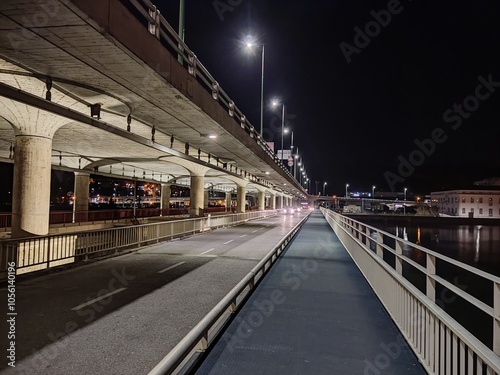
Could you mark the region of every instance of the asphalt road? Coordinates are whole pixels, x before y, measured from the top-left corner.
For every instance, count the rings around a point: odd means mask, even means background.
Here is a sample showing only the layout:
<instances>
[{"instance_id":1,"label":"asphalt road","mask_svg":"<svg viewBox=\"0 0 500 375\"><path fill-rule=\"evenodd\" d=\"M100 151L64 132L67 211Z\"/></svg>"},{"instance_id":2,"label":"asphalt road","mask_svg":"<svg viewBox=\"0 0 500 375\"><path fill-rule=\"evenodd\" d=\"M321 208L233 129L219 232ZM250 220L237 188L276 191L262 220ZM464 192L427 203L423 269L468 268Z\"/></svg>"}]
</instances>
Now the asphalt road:
<instances>
[{"instance_id":1,"label":"asphalt road","mask_svg":"<svg viewBox=\"0 0 500 375\"><path fill-rule=\"evenodd\" d=\"M106 374L135 375L146 374L261 260L302 217L292 216L277 216L234 227L212 231L182 239L146 247L136 252L84 266L20 281L16 285L16 317L15 332L16 368L7 367L9 360L3 354L0 368L2 374ZM4 317L1 328L3 353L7 352L9 342L7 335L8 325ZM7 303L7 289L2 287L0 293L5 318Z\"/></svg>"}]
</instances>

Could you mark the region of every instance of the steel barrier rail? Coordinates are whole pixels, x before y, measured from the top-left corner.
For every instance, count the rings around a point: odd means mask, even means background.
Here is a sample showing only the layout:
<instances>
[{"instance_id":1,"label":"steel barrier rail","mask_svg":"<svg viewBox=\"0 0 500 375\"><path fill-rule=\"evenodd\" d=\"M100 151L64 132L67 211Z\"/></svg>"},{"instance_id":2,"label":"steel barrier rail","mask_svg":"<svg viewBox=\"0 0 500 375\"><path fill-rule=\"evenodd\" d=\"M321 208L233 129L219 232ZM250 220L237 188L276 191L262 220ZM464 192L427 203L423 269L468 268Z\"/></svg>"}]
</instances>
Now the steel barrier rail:
<instances>
[{"instance_id":1,"label":"steel barrier rail","mask_svg":"<svg viewBox=\"0 0 500 375\"><path fill-rule=\"evenodd\" d=\"M204 352L214 341L222 330L230 320L234 314L244 303L253 291L256 286L262 279L299 230L310 214L309 212L305 217L288 232L278 245L273 248L229 293L183 338L147 375L166 375L181 372L183 373L189 371L196 363L198 358L193 358L198 354Z\"/></svg>"},{"instance_id":2,"label":"steel barrier rail","mask_svg":"<svg viewBox=\"0 0 500 375\"><path fill-rule=\"evenodd\" d=\"M366 224L322 208L322 213L377 295L428 373L442 375L454 374L467 375L500 374L500 358L497 354L499 349L500 278L410 242ZM469 303L490 315L493 321L493 350L479 340L436 304L436 285L441 285L464 299L464 303ZM439 268L435 264L438 259L475 275L491 283L493 287L493 308L472 295L457 287L438 275ZM402 273L404 264L408 264L419 272L424 274L426 279L425 294L404 277ZM403 248L414 249L425 253L425 264L422 265L409 258L409 251L403 252ZM384 251L394 255L395 259L394 268L384 260ZM387 245L385 238L394 240L394 247ZM370 236L376 232L376 239Z\"/></svg>"},{"instance_id":3,"label":"steel barrier rail","mask_svg":"<svg viewBox=\"0 0 500 375\"><path fill-rule=\"evenodd\" d=\"M278 211L273 210L210 216L201 218L174 220L138 225L89 231L14 239L0 240L0 280L4 280L7 276L8 262L15 262L17 275L69 264L83 262L104 256L118 255L123 250L137 248L145 245L164 241L221 227L238 225L250 220L276 216Z\"/></svg>"}]
</instances>

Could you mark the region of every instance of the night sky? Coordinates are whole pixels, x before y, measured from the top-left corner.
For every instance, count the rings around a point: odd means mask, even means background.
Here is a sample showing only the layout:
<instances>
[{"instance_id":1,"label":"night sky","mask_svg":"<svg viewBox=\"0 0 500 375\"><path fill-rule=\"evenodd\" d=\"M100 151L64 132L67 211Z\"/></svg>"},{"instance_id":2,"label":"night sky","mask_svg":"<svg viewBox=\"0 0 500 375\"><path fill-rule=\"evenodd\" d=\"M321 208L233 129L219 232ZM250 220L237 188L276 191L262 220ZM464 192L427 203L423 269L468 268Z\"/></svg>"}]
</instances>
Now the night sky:
<instances>
[{"instance_id":1,"label":"night sky","mask_svg":"<svg viewBox=\"0 0 500 375\"><path fill-rule=\"evenodd\" d=\"M294 142L303 157L314 194L316 181L328 183L327 193L343 195L348 182L351 190L371 191L371 186L376 185L378 190L407 190L417 193L427 193L434 190L467 187L477 180L499 176L500 76L499 24L500 2L491 0L451 1L393 0L389 1L275 0L186 0L186 43L256 128L260 129L260 49L251 54L245 52L242 42L246 35L252 35L265 45L265 100L268 105L275 96L285 103L287 124L294 132ZM264 118L265 139L280 143L280 112L266 106ZM177 30L179 1L155 0L162 14ZM291 138L285 137L285 149Z\"/></svg>"}]
</instances>

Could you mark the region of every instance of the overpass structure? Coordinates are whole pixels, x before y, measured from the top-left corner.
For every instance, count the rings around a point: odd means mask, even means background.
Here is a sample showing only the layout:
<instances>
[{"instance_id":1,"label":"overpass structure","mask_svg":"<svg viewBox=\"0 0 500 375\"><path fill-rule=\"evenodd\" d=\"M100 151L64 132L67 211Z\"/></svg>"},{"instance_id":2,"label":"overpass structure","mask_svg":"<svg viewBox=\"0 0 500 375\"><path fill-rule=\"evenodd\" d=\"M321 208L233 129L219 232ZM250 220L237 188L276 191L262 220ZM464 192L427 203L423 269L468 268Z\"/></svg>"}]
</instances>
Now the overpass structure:
<instances>
[{"instance_id":1,"label":"overpass structure","mask_svg":"<svg viewBox=\"0 0 500 375\"><path fill-rule=\"evenodd\" d=\"M244 212L246 192L258 195L259 209L280 207L307 196L306 190L296 181L243 114L149 0L116 1L112 0L29 0L25 1L7 0L0 3L0 161L14 163L12 237L47 234L49 227L50 172L52 167L75 172L75 211L87 210L88 181L91 173L134 179L142 179L162 184L162 203L168 202L171 183L190 185L190 214L194 217L202 215L208 186L230 193L236 190L238 212Z\"/></svg>"}]
</instances>

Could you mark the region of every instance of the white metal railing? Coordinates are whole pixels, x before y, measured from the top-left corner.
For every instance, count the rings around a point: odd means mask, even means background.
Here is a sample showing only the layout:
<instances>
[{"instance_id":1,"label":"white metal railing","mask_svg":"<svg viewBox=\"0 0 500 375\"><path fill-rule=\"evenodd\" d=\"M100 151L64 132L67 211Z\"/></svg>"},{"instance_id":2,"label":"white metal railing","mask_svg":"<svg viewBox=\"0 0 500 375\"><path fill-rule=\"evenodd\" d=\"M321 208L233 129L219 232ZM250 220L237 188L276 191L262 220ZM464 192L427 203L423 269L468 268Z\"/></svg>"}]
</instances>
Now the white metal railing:
<instances>
[{"instance_id":1,"label":"white metal railing","mask_svg":"<svg viewBox=\"0 0 500 375\"><path fill-rule=\"evenodd\" d=\"M15 262L17 275L77 262L87 261L94 258L116 254L121 251L197 233L216 228L237 225L250 220L259 219L277 215L277 210L267 210L233 214L211 216L188 219L167 221L138 225L72 233L4 240L0 241L0 279L5 279L9 262Z\"/></svg>"},{"instance_id":2,"label":"white metal railing","mask_svg":"<svg viewBox=\"0 0 500 375\"><path fill-rule=\"evenodd\" d=\"M202 319L158 364L150 371L148 375L162 375L183 373L187 373L196 363L199 358L198 354L205 352L210 345L213 344L218 335L227 324L253 291L258 283L272 266L278 257L292 240L309 216L307 215L287 233L280 242Z\"/></svg>"},{"instance_id":3,"label":"white metal railing","mask_svg":"<svg viewBox=\"0 0 500 375\"><path fill-rule=\"evenodd\" d=\"M196 77L198 81L207 91L211 93L214 100L218 101L227 113L237 121L250 137L254 139L257 143L277 165L290 179L294 179L289 170L273 151L254 127L233 101L221 87L215 79L198 59L194 53L177 34L176 32L160 13L156 6L149 0L128 0L148 23L148 28L151 34L161 41L165 42L172 53L179 55L179 61L182 65L192 76Z\"/></svg>"},{"instance_id":4,"label":"white metal railing","mask_svg":"<svg viewBox=\"0 0 500 375\"><path fill-rule=\"evenodd\" d=\"M322 213L373 289L429 374L450 375L467 375L500 374L500 359L498 355L500 348L500 278L398 237L361 222L322 208ZM492 321L493 341L491 349L468 331L436 304L436 286L444 287L470 304L490 316ZM461 270L472 274L491 285L493 307L446 280L440 273L441 264L454 266ZM425 277L424 293L403 276L403 269L408 267ZM423 254L422 261L416 261L409 256L416 252ZM384 254L394 259L393 266L384 259Z\"/></svg>"}]
</instances>

